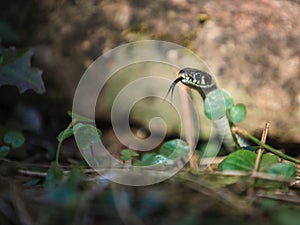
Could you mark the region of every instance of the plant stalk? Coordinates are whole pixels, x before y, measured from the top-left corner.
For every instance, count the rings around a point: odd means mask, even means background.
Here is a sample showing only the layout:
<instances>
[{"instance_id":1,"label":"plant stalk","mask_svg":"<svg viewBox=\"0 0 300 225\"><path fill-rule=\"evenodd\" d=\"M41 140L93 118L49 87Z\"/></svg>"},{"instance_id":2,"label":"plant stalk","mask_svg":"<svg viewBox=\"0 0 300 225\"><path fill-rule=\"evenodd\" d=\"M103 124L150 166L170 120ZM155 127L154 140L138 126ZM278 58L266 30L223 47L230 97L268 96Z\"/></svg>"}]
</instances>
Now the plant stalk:
<instances>
[{"instance_id":1,"label":"plant stalk","mask_svg":"<svg viewBox=\"0 0 300 225\"><path fill-rule=\"evenodd\" d=\"M258 139L253 136L245 130L240 128L235 127L233 131L233 133L238 133L238 134L250 139L251 140L258 145L262 147L267 151L268 151L281 158L294 163L300 165L300 161L292 157L287 155L272 147L268 145L263 143Z\"/></svg>"},{"instance_id":2,"label":"plant stalk","mask_svg":"<svg viewBox=\"0 0 300 225\"><path fill-rule=\"evenodd\" d=\"M62 137L57 146L55 160L55 162L58 166L59 164L59 157L62 144L65 138L66 131L72 127L76 122L75 118L74 120L73 120L69 123L67 127L64 131L62 135Z\"/></svg>"}]
</instances>

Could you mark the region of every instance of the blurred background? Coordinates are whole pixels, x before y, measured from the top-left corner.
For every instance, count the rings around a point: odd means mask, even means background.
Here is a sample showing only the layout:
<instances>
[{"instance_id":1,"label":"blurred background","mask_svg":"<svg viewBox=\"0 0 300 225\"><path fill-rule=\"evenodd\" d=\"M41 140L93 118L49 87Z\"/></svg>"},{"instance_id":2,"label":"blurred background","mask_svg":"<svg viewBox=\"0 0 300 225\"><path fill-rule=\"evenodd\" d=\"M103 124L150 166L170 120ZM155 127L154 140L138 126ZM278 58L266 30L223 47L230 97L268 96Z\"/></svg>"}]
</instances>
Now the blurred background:
<instances>
[{"instance_id":1,"label":"blurred background","mask_svg":"<svg viewBox=\"0 0 300 225\"><path fill-rule=\"evenodd\" d=\"M161 0L152 2L142 1L87 1L83 0L71 1L16 1L1 2L1 23L10 27L13 33L9 38L2 38L1 46L34 47L33 65L43 70L43 78L47 91L41 96L34 96L28 91L22 96L18 96L12 87L9 102L6 94L8 89L2 90L1 99L2 105L8 106L12 109L18 101L12 101L12 98L24 98L41 103L37 110L41 110L42 120L52 120L50 126L59 129L66 111L70 110L75 89L81 76L90 64L105 52L121 44L139 40L155 39L173 42L188 48L192 50L204 60L218 79L220 86L228 90L233 96L236 102L243 102L248 108L248 116L243 126L251 131L259 133L266 120L271 123L270 136L281 142L295 143L300 142L300 93L299 88L300 82L299 75L300 65L299 56L300 46L299 42L300 32L298 20L300 7L298 1L277 1L269 0L245 2L237 0L228 2L223 1ZM105 107L98 111L97 119L109 120L108 111Z\"/></svg>"}]
</instances>

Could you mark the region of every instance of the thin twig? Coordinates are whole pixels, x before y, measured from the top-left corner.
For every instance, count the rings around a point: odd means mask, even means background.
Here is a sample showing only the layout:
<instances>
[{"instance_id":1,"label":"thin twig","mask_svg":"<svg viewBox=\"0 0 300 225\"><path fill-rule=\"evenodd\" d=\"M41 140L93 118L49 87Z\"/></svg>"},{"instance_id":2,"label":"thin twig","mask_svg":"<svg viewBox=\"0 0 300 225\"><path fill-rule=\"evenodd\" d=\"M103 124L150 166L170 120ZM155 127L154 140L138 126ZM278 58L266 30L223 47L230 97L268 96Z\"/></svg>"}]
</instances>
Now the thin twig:
<instances>
[{"instance_id":1,"label":"thin twig","mask_svg":"<svg viewBox=\"0 0 300 225\"><path fill-rule=\"evenodd\" d=\"M273 195L265 193L260 193L256 196L262 198L267 198L269 199L282 201L287 202L298 204L300 204L300 199L299 197L291 196L281 195L283 196L277 195Z\"/></svg>"},{"instance_id":2,"label":"thin twig","mask_svg":"<svg viewBox=\"0 0 300 225\"><path fill-rule=\"evenodd\" d=\"M40 172L28 170L19 169L18 172L23 175L31 176L36 177L45 177L49 174L46 172Z\"/></svg>"},{"instance_id":3,"label":"thin twig","mask_svg":"<svg viewBox=\"0 0 300 225\"><path fill-rule=\"evenodd\" d=\"M41 172L29 170L19 169L18 172L23 175L31 176L36 177L46 177L48 174L48 172ZM97 172L93 169L83 169L83 170L85 174L95 173ZM64 170L64 175L66 175L70 173L70 170ZM103 170L104 172L104 169Z\"/></svg>"},{"instance_id":4,"label":"thin twig","mask_svg":"<svg viewBox=\"0 0 300 225\"><path fill-rule=\"evenodd\" d=\"M263 151L264 148L261 145L258 150L256 159L255 163L254 172L258 172L259 171L259 167L261 162ZM270 123L268 122L266 122L261 138L261 143L265 144L266 142L266 140L268 133L270 125Z\"/></svg>"},{"instance_id":5,"label":"thin twig","mask_svg":"<svg viewBox=\"0 0 300 225\"><path fill-rule=\"evenodd\" d=\"M282 176L277 175L273 174L270 174L262 172L257 172L255 173L251 172L241 171L227 170L229 171L214 171L207 174L218 175L219 175L231 177L248 177L265 180L279 182L290 184L293 180L294 179L288 179Z\"/></svg>"},{"instance_id":6,"label":"thin twig","mask_svg":"<svg viewBox=\"0 0 300 225\"><path fill-rule=\"evenodd\" d=\"M256 159L254 167L252 174L253 179L252 180L250 187L248 191L249 196L251 196L251 199L254 200L255 198L255 184L257 180L257 177L254 176L258 173L262 158L263 152L263 147L260 146L258 150ZM269 128L270 125L269 122L266 122L262 133L261 140L262 143L265 144Z\"/></svg>"}]
</instances>

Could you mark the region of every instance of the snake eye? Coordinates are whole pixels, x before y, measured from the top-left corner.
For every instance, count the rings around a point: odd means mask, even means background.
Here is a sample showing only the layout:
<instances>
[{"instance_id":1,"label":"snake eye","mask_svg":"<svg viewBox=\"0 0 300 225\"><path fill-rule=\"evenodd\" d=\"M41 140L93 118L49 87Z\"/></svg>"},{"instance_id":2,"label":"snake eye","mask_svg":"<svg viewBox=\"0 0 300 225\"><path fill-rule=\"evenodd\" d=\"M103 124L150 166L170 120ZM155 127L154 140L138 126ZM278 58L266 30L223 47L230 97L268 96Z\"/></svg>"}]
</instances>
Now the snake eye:
<instances>
[{"instance_id":1,"label":"snake eye","mask_svg":"<svg viewBox=\"0 0 300 225\"><path fill-rule=\"evenodd\" d=\"M179 77L185 77L187 73L185 72L187 71L181 70L180 70L178 74Z\"/></svg>"},{"instance_id":2,"label":"snake eye","mask_svg":"<svg viewBox=\"0 0 300 225\"><path fill-rule=\"evenodd\" d=\"M199 80L199 77L201 77L201 74L199 72L195 72L193 75L194 80Z\"/></svg>"}]
</instances>

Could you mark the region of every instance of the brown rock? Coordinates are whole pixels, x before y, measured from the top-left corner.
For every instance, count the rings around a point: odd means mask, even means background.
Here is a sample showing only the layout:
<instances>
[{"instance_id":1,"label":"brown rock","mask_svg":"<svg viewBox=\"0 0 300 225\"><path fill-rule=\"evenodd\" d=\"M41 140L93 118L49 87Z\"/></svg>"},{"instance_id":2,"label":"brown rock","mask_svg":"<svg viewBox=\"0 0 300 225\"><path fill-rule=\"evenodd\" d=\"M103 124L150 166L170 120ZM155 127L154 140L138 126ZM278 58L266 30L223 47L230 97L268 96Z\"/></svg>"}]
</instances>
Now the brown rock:
<instances>
[{"instance_id":1,"label":"brown rock","mask_svg":"<svg viewBox=\"0 0 300 225\"><path fill-rule=\"evenodd\" d=\"M208 2L202 9L212 18L199 30L195 43L200 54L208 63L219 79L222 86L231 92L234 98L245 103L248 107L248 117L244 126L253 130L262 128L265 120L271 122L271 133L285 140L293 140L300 141L299 125L300 121L299 112L300 105L298 97L300 93L300 60L299 56L300 42L300 27L299 23L300 5L293 1L278 1L274 0L252 1L244 1L240 0L230 1L217 0Z\"/></svg>"},{"instance_id":2,"label":"brown rock","mask_svg":"<svg viewBox=\"0 0 300 225\"><path fill-rule=\"evenodd\" d=\"M79 78L90 63L104 52L126 42L143 39L156 39L174 42L192 49L206 61L218 79L221 86L230 91L237 102L242 102L248 106L248 119L240 126L247 127L250 131L261 130L267 119L271 124L270 134L278 136L283 140L300 141L300 54L300 25L299 21L300 5L297 1L259 0L248 1L240 0L225 1L221 0L208 1L188 0L174 0L142 1L130 0L116 1L104 0L102 1L88 1L81 5L65 3L55 3L57 1L39 2L39 8L44 9L40 15L29 11L38 6L17 7L22 14L24 24L29 24L33 21L39 21L38 16L44 18L35 29L31 27L29 34L26 26L18 26L23 28L29 43L35 43L40 46L46 43L55 60L47 58L42 63L51 62L51 71L45 71L44 76L56 80L64 94L70 98L70 104ZM14 7L7 7L5 12L16 11ZM105 118L102 114L98 118Z\"/></svg>"}]
</instances>

